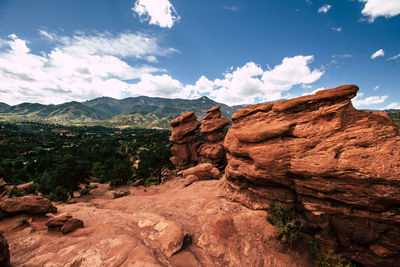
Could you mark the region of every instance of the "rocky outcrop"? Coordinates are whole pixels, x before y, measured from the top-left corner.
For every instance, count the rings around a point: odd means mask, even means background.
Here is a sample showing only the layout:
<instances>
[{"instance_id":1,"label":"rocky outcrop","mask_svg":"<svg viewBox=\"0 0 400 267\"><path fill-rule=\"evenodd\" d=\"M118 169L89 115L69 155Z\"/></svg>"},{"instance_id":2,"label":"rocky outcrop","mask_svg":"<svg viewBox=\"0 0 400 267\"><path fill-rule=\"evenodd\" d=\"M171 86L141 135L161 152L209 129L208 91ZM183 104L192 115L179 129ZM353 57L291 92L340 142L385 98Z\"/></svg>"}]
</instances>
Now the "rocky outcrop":
<instances>
[{"instance_id":1,"label":"rocky outcrop","mask_svg":"<svg viewBox=\"0 0 400 267\"><path fill-rule=\"evenodd\" d=\"M82 220L75 218L70 218L65 222L61 228L62 235L63 234L67 234L74 231L76 229L85 227L84 226L84 224Z\"/></svg>"},{"instance_id":2,"label":"rocky outcrop","mask_svg":"<svg viewBox=\"0 0 400 267\"><path fill-rule=\"evenodd\" d=\"M67 234L74 231L75 229L84 227L84 224L82 220L75 218L73 218L71 214L67 213L63 213L63 214L58 215L51 218L47 221L45 225L47 226L49 231L54 231L52 232L60 231L64 234Z\"/></svg>"},{"instance_id":3,"label":"rocky outcrop","mask_svg":"<svg viewBox=\"0 0 400 267\"><path fill-rule=\"evenodd\" d=\"M225 171L230 197L254 209L268 209L272 203L280 202L295 208L304 225L312 231L323 246L342 252L366 266L399 266L400 254L400 127L385 114L380 112L360 111L353 108L351 101L358 91L358 86L349 85L320 91L315 94L278 102L248 106L241 109L233 115L233 125L229 130L225 139L225 146L227 150L228 164Z\"/></svg>"},{"instance_id":4,"label":"rocky outcrop","mask_svg":"<svg viewBox=\"0 0 400 267\"><path fill-rule=\"evenodd\" d=\"M58 215L51 218L47 221L45 225L47 226L49 230L58 229L56 228L60 229L68 220L72 218L72 215L68 213L65 213Z\"/></svg>"},{"instance_id":5,"label":"rocky outcrop","mask_svg":"<svg viewBox=\"0 0 400 267\"><path fill-rule=\"evenodd\" d=\"M7 242L7 241L2 234L1 232L0 234L0 266L4 266L6 267L11 266L10 263L10 257L9 246Z\"/></svg>"},{"instance_id":6,"label":"rocky outcrop","mask_svg":"<svg viewBox=\"0 0 400 267\"><path fill-rule=\"evenodd\" d=\"M210 163L203 163L190 168L189 168L178 173L182 175L185 179L185 186L187 186L198 180L202 180L219 179L221 173L215 166Z\"/></svg>"},{"instance_id":7,"label":"rocky outcrop","mask_svg":"<svg viewBox=\"0 0 400 267\"><path fill-rule=\"evenodd\" d=\"M206 142L200 146L199 146L198 150L199 158L200 162L208 162L213 164L218 167L224 168L226 163L225 150L223 145L224 137L224 128L230 123L229 119L221 116L220 106L215 106L207 111L207 114L203 120L202 128L200 131L200 133L205 136Z\"/></svg>"},{"instance_id":8,"label":"rocky outcrop","mask_svg":"<svg viewBox=\"0 0 400 267\"><path fill-rule=\"evenodd\" d=\"M57 208L52 205L51 201L43 197L39 196L34 196L28 195L28 196L9 198L0 203L0 210L7 216L13 216L21 213L36 214L40 214L53 213L57 212Z\"/></svg>"},{"instance_id":9,"label":"rocky outcrop","mask_svg":"<svg viewBox=\"0 0 400 267\"><path fill-rule=\"evenodd\" d=\"M197 149L200 144L197 140L198 134L197 130L198 130L201 124L197 119L194 112L187 112L178 117L174 119L169 123L172 127L172 133L170 139L174 144L171 149L172 156L169 160L179 169L184 169L193 166L194 163L198 161Z\"/></svg>"}]
</instances>

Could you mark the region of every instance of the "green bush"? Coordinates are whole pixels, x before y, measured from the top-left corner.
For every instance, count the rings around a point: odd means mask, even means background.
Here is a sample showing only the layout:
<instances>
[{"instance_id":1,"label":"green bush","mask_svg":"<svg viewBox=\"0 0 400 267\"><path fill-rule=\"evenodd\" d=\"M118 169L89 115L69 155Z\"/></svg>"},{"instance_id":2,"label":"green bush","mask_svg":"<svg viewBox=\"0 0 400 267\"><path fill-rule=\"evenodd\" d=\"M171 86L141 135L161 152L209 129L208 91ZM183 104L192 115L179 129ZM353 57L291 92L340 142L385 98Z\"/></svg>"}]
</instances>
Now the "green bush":
<instances>
[{"instance_id":1,"label":"green bush","mask_svg":"<svg viewBox=\"0 0 400 267\"><path fill-rule=\"evenodd\" d=\"M149 186L156 185L160 184L160 179L156 177L148 177L145 181L145 183L144 181L145 186Z\"/></svg>"},{"instance_id":2,"label":"green bush","mask_svg":"<svg viewBox=\"0 0 400 267\"><path fill-rule=\"evenodd\" d=\"M30 185L24 190L26 194L36 194L36 193L38 186L36 184L32 184Z\"/></svg>"},{"instance_id":3,"label":"green bush","mask_svg":"<svg viewBox=\"0 0 400 267\"><path fill-rule=\"evenodd\" d=\"M356 267L348 258L338 254L328 252L321 248L317 242L309 235L303 232L300 223L296 221L293 215L281 204L274 204L270 211L270 215L266 218L271 224L277 226L278 237L283 244L288 248L293 249L300 244L304 245L308 248L315 267Z\"/></svg>"},{"instance_id":4,"label":"green bush","mask_svg":"<svg viewBox=\"0 0 400 267\"><path fill-rule=\"evenodd\" d=\"M15 187L11 188L11 189L9 193L9 196L10 198L14 196L17 197L21 197L25 195L25 192L21 190L19 190Z\"/></svg>"},{"instance_id":5,"label":"green bush","mask_svg":"<svg viewBox=\"0 0 400 267\"><path fill-rule=\"evenodd\" d=\"M91 190L99 187L96 185L85 185L85 187L79 190L79 192L81 196L85 195L89 195Z\"/></svg>"},{"instance_id":6,"label":"green bush","mask_svg":"<svg viewBox=\"0 0 400 267\"><path fill-rule=\"evenodd\" d=\"M128 195L132 193L128 190L127 190L123 192L114 192L113 195L114 195L113 197L114 199L123 197Z\"/></svg>"},{"instance_id":7,"label":"green bush","mask_svg":"<svg viewBox=\"0 0 400 267\"><path fill-rule=\"evenodd\" d=\"M296 244L300 237L301 233L301 225L297 222L289 211L283 206L279 204L275 204L271 209L270 214L267 218L269 222L277 227L278 233L278 237L283 244L287 247L292 247Z\"/></svg>"},{"instance_id":8,"label":"green bush","mask_svg":"<svg viewBox=\"0 0 400 267\"><path fill-rule=\"evenodd\" d=\"M135 172L137 179L141 179L145 180L145 185L149 186L152 185L156 185L161 183L162 171L164 168L172 170L173 166L169 159L172 156L170 150L170 144L160 143L155 143L140 152L139 156L140 162L138 167Z\"/></svg>"},{"instance_id":9,"label":"green bush","mask_svg":"<svg viewBox=\"0 0 400 267\"><path fill-rule=\"evenodd\" d=\"M48 195L46 196L49 200L54 201L56 202L61 201L65 202L68 201L70 193L69 195L69 193L66 189L60 186L57 186L54 191L53 191Z\"/></svg>"}]
</instances>

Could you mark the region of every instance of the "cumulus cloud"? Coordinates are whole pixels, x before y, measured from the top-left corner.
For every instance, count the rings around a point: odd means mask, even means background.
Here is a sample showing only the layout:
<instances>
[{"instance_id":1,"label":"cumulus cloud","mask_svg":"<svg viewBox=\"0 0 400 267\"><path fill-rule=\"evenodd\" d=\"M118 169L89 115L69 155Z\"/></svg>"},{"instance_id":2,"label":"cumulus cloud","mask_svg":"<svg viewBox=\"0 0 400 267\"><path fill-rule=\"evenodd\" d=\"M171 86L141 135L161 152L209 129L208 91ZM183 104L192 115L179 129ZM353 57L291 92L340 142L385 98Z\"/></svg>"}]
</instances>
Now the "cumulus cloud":
<instances>
[{"instance_id":1,"label":"cumulus cloud","mask_svg":"<svg viewBox=\"0 0 400 267\"><path fill-rule=\"evenodd\" d=\"M173 25L180 20L180 17L176 11L174 7L169 0L137 0L134 5L132 10L137 13L139 17L142 22L147 21L151 24L157 25L164 28L172 28Z\"/></svg>"},{"instance_id":2,"label":"cumulus cloud","mask_svg":"<svg viewBox=\"0 0 400 267\"><path fill-rule=\"evenodd\" d=\"M377 50L375 53L372 54L370 58L373 59L377 58L378 57L384 56L385 54L384 50L382 49Z\"/></svg>"},{"instance_id":3,"label":"cumulus cloud","mask_svg":"<svg viewBox=\"0 0 400 267\"><path fill-rule=\"evenodd\" d=\"M328 4L325 4L319 8L318 11L320 13L326 13L330 10L332 6Z\"/></svg>"},{"instance_id":4,"label":"cumulus cloud","mask_svg":"<svg viewBox=\"0 0 400 267\"><path fill-rule=\"evenodd\" d=\"M230 104L242 104L276 100L282 98L282 94L287 92L296 85L307 87L321 77L324 72L318 69L312 69L313 56L305 56L301 55L284 58L281 63L272 68L268 67L264 69L259 65L253 62L249 62L240 67L230 69L220 78L211 80L202 75L194 84L183 84L175 79L164 70L149 64L157 61L157 57L169 54L176 50L161 47L157 38L128 33L116 35L108 33L101 33L89 35L59 36L52 33L41 32L40 35L49 39L54 47L48 52L32 53L28 46L29 43L13 34L6 40L7 46L0 49L0 99L9 104L17 104L23 102L35 102L56 104L68 101L82 101L102 96L118 98L141 95L175 98L197 98L201 96L207 96L219 102ZM131 58L135 66L124 59Z\"/></svg>"},{"instance_id":5,"label":"cumulus cloud","mask_svg":"<svg viewBox=\"0 0 400 267\"><path fill-rule=\"evenodd\" d=\"M30 51L25 40L19 38L14 34L9 35L8 47L0 52L0 98L10 104L16 104L22 102L61 103L67 101L76 100L80 101L101 96L122 97L129 88L128 80L139 79L146 74L162 72L161 69L144 64L134 67L125 62L123 57L131 57L145 60L149 57L165 55L172 51L168 48L163 48L158 44L159 40L131 33L127 33L115 36L108 33L84 36L62 36L50 35L57 40L55 47L48 53L35 54ZM41 33L42 37L46 35Z\"/></svg>"},{"instance_id":6,"label":"cumulus cloud","mask_svg":"<svg viewBox=\"0 0 400 267\"><path fill-rule=\"evenodd\" d=\"M130 85L128 89L131 95L144 95L152 97L156 97L178 98L182 98L187 96L184 91L184 87L179 81L174 79L169 75L165 74L159 75L144 74L141 78L140 82Z\"/></svg>"},{"instance_id":7,"label":"cumulus cloud","mask_svg":"<svg viewBox=\"0 0 400 267\"><path fill-rule=\"evenodd\" d=\"M384 110L391 109L400 109L400 103L398 102L392 102L394 103L390 103L390 104L383 108Z\"/></svg>"},{"instance_id":8,"label":"cumulus cloud","mask_svg":"<svg viewBox=\"0 0 400 267\"><path fill-rule=\"evenodd\" d=\"M212 84L208 84L209 96L217 101L233 105L238 104L251 103L276 100L282 98L282 93L290 90L293 86L298 85L310 84L318 80L323 75L323 71L317 69L311 70L309 66L313 60L313 56L304 56L300 55L293 57L287 57L282 60L282 63L276 66L272 69L264 69L253 62L249 62L242 66L230 71L225 74L223 79L215 79ZM198 93L196 85L194 89L194 94Z\"/></svg>"},{"instance_id":9,"label":"cumulus cloud","mask_svg":"<svg viewBox=\"0 0 400 267\"><path fill-rule=\"evenodd\" d=\"M387 95L381 96L376 96L364 97L364 93L358 93L356 97L352 99L352 104L353 102L354 107L359 108L363 106L367 106L376 104L380 104L384 102L385 102L388 97Z\"/></svg>"},{"instance_id":10,"label":"cumulus cloud","mask_svg":"<svg viewBox=\"0 0 400 267\"><path fill-rule=\"evenodd\" d=\"M373 22L376 18L382 16L386 18L388 18L396 16L400 14L400 1L398 0L358 0L361 2L365 2L365 5L362 11L362 15L369 17L369 22Z\"/></svg>"}]
</instances>

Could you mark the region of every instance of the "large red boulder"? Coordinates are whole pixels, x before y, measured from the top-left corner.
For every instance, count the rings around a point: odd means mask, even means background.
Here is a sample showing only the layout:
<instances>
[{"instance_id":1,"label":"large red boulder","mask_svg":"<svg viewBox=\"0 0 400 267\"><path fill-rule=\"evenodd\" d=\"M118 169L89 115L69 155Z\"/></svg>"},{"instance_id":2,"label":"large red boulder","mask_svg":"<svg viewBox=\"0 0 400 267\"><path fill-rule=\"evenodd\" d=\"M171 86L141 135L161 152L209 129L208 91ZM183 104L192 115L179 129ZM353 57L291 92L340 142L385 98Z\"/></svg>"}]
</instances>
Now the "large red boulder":
<instances>
[{"instance_id":1,"label":"large red boulder","mask_svg":"<svg viewBox=\"0 0 400 267\"><path fill-rule=\"evenodd\" d=\"M35 214L40 214L53 213L57 212L57 208L53 206L51 201L41 196L37 196L27 195L28 196L9 198L0 203L0 210L7 216L11 216L22 213Z\"/></svg>"},{"instance_id":2,"label":"large red boulder","mask_svg":"<svg viewBox=\"0 0 400 267\"><path fill-rule=\"evenodd\" d=\"M354 84L320 91L315 94L278 102L248 106L241 109L232 116L233 124L227 134L224 144L227 151L228 163L225 172L227 180L226 186L231 197L254 209L268 209L272 203L280 202L295 208L304 225L314 232L316 237L322 245L345 253L366 266L397 266L400 260L400 126L382 112L360 111L353 108L351 101L359 89Z\"/></svg>"}]
</instances>

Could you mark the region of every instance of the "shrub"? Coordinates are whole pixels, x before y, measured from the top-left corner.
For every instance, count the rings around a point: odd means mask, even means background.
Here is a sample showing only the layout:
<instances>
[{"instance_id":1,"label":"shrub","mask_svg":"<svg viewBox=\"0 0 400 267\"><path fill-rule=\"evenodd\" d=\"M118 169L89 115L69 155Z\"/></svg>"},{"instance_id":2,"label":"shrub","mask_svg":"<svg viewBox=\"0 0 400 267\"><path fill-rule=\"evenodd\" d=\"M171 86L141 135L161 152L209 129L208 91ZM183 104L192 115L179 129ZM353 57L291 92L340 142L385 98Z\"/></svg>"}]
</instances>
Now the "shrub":
<instances>
[{"instance_id":1,"label":"shrub","mask_svg":"<svg viewBox=\"0 0 400 267\"><path fill-rule=\"evenodd\" d=\"M273 225L277 226L278 233L278 237L281 241L286 247L293 247L297 242L300 237L301 231L301 225L297 222L289 211L283 206L279 204L275 204L271 209L270 213L271 215L267 217L268 221Z\"/></svg>"},{"instance_id":2,"label":"shrub","mask_svg":"<svg viewBox=\"0 0 400 267\"><path fill-rule=\"evenodd\" d=\"M24 190L26 194L36 194L36 193L38 186L36 184L32 184L30 185Z\"/></svg>"},{"instance_id":3,"label":"shrub","mask_svg":"<svg viewBox=\"0 0 400 267\"><path fill-rule=\"evenodd\" d=\"M113 193L114 197L113 197L114 199L123 197L128 195L132 193L128 190L127 190L123 192L115 192Z\"/></svg>"},{"instance_id":4,"label":"shrub","mask_svg":"<svg viewBox=\"0 0 400 267\"><path fill-rule=\"evenodd\" d=\"M156 185L160 184L160 179L156 177L148 177L145 181L145 186L149 186Z\"/></svg>"},{"instance_id":5,"label":"shrub","mask_svg":"<svg viewBox=\"0 0 400 267\"><path fill-rule=\"evenodd\" d=\"M86 184L84 188L80 189L79 192L81 196L85 195L89 195L91 190L99 187L96 185L88 185Z\"/></svg>"},{"instance_id":6,"label":"shrub","mask_svg":"<svg viewBox=\"0 0 400 267\"><path fill-rule=\"evenodd\" d=\"M296 221L293 215L281 204L274 204L270 211L270 215L266 218L271 224L277 226L278 236L279 240L288 248L293 249L300 243L308 247L311 256L315 266L318 267L356 267L348 258L338 254L328 252L321 248L317 242L309 235L303 232L300 223Z\"/></svg>"},{"instance_id":7,"label":"shrub","mask_svg":"<svg viewBox=\"0 0 400 267\"><path fill-rule=\"evenodd\" d=\"M11 198L12 197L21 197L25 195L25 192L21 190L18 190L14 185L13 189L12 187L9 193L9 197Z\"/></svg>"},{"instance_id":8,"label":"shrub","mask_svg":"<svg viewBox=\"0 0 400 267\"><path fill-rule=\"evenodd\" d=\"M54 201L56 202L61 201L65 202L68 201L70 193L69 195L69 193L66 189L60 186L57 186L54 191L53 191L47 196L46 196L49 200Z\"/></svg>"}]
</instances>

